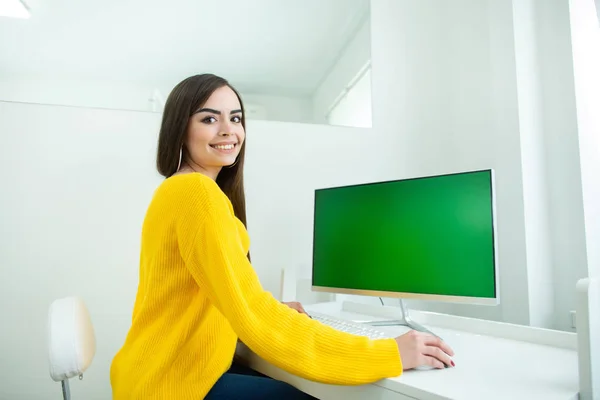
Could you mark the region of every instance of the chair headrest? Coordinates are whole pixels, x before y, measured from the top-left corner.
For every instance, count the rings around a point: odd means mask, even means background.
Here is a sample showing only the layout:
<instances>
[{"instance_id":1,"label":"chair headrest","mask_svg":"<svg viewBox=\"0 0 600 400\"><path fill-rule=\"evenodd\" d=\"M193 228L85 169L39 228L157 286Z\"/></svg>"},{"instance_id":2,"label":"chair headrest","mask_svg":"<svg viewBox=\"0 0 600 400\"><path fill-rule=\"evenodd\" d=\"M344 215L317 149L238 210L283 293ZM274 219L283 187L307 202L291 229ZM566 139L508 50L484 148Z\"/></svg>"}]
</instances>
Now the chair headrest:
<instances>
[{"instance_id":1,"label":"chair headrest","mask_svg":"<svg viewBox=\"0 0 600 400\"><path fill-rule=\"evenodd\" d=\"M82 299L75 297L67 297L53 301L49 309L48 328L50 374L53 380L60 381L81 375L89 367L95 354L96 348L96 342L93 328L89 312Z\"/></svg>"}]
</instances>

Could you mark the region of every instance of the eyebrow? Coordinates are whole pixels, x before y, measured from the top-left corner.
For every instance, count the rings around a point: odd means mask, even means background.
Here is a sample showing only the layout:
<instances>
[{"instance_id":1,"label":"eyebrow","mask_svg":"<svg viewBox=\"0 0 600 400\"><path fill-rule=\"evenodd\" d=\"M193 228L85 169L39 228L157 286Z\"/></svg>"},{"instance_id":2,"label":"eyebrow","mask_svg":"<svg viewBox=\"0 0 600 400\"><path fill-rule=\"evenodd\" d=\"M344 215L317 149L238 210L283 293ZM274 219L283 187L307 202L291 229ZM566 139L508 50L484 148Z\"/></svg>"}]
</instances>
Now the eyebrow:
<instances>
[{"instance_id":1,"label":"eyebrow","mask_svg":"<svg viewBox=\"0 0 600 400\"><path fill-rule=\"evenodd\" d=\"M207 112L219 115L221 115L221 111L209 108L204 108L197 110L195 113ZM242 113L242 110L240 109L234 109L236 110L232 110L230 114L233 114Z\"/></svg>"}]
</instances>

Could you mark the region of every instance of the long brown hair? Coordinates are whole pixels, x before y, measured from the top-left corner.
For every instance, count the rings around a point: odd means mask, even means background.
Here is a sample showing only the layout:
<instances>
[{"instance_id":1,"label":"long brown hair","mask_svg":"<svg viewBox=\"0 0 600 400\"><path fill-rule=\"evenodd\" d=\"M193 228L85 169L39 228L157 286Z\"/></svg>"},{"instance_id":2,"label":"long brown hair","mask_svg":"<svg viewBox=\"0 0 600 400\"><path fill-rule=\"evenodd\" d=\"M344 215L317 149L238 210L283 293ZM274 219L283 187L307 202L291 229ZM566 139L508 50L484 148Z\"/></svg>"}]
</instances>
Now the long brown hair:
<instances>
[{"instance_id":1,"label":"long brown hair","mask_svg":"<svg viewBox=\"0 0 600 400\"><path fill-rule=\"evenodd\" d=\"M158 142L157 161L158 173L167 178L176 173L179 165L180 152L183 148L182 159L186 154L183 146L186 136L189 119L197 110L203 106L215 90L225 86L232 88L240 103L242 111L241 123L245 131L245 118L244 107L241 97L236 89L230 85L228 81L221 77L211 74L200 74L188 78L179 83L171 92L167 100L164 108ZM231 167L223 167L217 177L216 182L231 201L236 216L246 226L246 213L243 175L246 141L245 139L236 161Z\"/></svg>"}]
</instances>

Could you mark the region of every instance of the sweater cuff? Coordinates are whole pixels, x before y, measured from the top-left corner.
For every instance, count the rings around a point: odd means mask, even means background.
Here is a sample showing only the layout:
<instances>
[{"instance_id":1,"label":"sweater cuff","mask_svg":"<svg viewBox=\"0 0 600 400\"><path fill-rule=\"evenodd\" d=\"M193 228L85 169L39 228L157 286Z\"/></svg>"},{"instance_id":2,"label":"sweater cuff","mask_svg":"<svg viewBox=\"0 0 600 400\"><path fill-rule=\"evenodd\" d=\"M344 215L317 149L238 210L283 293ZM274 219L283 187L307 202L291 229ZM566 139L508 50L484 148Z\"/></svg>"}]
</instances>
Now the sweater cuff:
<instances>
[{"instance_id":1,"label":"sweater cuff","mask_svg":"<svg viewBox=\"0 0 600 400\"><path fill-rule=\"evenodd\" d=\"M388 339L381 339L375 340L376 344L375 347L380 350L383 358L380 365L384 368L384 373L383 375L391 377L396 377L401 375L403 371L403 366L397 343L395 339L392 338Z\"/></svg>"}]
</instances>

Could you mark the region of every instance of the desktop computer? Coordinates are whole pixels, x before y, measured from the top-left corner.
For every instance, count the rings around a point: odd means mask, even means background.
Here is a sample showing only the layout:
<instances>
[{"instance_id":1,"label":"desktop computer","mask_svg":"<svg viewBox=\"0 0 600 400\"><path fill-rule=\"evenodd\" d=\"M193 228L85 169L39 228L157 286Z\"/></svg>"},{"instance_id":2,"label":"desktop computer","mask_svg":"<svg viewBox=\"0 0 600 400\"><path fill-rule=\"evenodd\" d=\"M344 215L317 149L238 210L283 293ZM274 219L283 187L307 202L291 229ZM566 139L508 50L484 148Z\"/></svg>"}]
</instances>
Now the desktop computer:
<instances>
[{"instance_id":1,"label":"desktop computer","mask_svg":"<svg viewBox=\"0 0 600 400\"><path fill-rule=\"evenodd\" d=\"M492 169L320 189L315 190L312 280L312 290L333 293L400 298L404 319L398 322L419 330L426 330L412 321L402 299L417 299L489 305L499 304L495 224L494 177Z\"/></svg>"}]
</instances>

